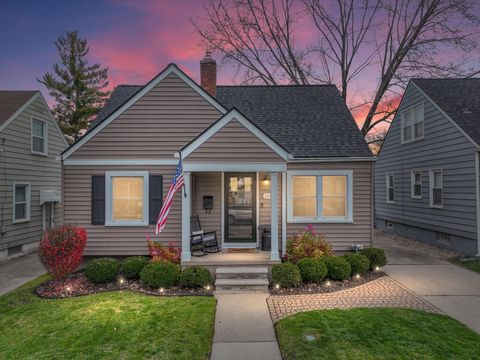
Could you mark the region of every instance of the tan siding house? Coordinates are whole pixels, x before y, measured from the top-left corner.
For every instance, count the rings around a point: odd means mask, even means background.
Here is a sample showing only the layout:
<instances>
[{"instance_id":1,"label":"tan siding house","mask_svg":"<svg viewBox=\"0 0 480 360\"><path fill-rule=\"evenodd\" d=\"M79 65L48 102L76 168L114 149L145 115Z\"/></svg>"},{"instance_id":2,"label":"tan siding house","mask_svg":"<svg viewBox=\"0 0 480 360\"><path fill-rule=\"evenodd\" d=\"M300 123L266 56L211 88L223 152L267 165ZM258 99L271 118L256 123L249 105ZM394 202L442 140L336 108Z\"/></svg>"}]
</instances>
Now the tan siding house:
<instances>
[{"instance_id":1,"label":"tan siding house","mask_svg":"<svg viewBox=\"0 0 480 360\"><path fill-rule=\"evenodd\" d=\"M330 86L222 87L202 79L205 90L172 64L144 86L117 87L111 96L115 101L108 102L87 134L62 154L64 183L64 221L84 226L88 232L86 255L118 255L145 254L147 250L145 240L148 236L165 243L172 242L182 249L182 263L187 264L192 260L190 219L198 216L203 231L216 231L219 247L224 250L263 249L269 261L278 262L285 251L287 238L312 223L331 242L336 250L347 251L353 244L370 246L372 223L372 156L336 88ZM158 236L154 235L156 218L181 160L186 187L175 194L166 227ZM271 245L263 246L260 225L270 227ZM154 199L152 194L160 190L164 199Z\"/></svg>"}]
</instances>

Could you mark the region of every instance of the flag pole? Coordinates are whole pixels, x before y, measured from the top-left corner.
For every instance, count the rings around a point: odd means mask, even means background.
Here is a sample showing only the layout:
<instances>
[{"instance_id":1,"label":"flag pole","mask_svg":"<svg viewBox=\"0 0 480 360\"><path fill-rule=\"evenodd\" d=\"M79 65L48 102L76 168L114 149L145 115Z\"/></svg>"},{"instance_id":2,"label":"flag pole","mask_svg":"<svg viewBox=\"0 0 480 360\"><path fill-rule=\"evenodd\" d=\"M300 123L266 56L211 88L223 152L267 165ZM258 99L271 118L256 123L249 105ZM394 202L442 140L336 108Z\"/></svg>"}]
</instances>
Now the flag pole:
<instances>
[{"instance_id":1,"label":"flag pole","mask_svg":"<svg viewBox=\"0 0 480 360\"><path fill-rule=\"evenodd\" d=\"M184 195L184 198L188 197L187 196L185 185L185 182L182 186ZM182 163L182 175L183 173L183 168L182 155L180 150L179 154L180 160L181 165Z\"/></svg>"}]
</instances>

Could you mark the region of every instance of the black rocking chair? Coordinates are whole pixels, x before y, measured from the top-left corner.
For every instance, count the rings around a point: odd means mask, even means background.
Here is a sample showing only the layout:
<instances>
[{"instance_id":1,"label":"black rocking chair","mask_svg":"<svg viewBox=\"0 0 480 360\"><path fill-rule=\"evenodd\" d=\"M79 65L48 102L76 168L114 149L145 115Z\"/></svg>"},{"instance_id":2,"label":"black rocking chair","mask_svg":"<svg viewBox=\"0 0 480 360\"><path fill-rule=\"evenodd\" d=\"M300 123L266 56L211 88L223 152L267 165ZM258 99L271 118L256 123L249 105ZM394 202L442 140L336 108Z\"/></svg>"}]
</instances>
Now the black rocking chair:
<instances>
[{"instance_id":1,"label":"black rocking chair","mask_svg":"<svg viewBox=\"0 0 480 360\"><path fill-rule=\"evenodd\" d=\"M218 244L217 238L216 231L212 231L206 232L202 229L198 215L190 217L190 229L191 233L190 240L190 244L192 256L203 256L209 253L215 253L220 251Z\"/></svg>"}]
</instances>

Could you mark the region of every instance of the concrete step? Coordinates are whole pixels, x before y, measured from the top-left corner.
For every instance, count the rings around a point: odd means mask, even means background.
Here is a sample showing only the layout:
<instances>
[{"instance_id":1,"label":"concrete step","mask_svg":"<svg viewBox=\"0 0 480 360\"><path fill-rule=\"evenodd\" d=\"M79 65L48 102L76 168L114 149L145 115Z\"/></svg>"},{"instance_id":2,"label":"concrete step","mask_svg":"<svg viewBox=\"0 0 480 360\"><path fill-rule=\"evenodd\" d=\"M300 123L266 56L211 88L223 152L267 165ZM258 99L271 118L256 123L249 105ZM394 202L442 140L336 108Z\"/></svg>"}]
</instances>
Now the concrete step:
<instances>
[{"instance_id":1,"label":"concrete step","mask_svg":"<svg viewBox=\"0 0 480 360\"><path fill-rule=\"evenodd\" d=\"M215 284L216 292L223 293L247 292L268 291L268 287L269 283L268 279L247 278L237 279L216 279Z\"/></svg>"},{"instance_id":2,"label":"concrete step","mask_svg":"<svg viewBox=\"0 0 480 360\"><path fill-rule=\"evenodd\" d=\"M217 279L268 279L268 269L265 267L218 267L215 274Z\"/></svg>"}]
</instances>

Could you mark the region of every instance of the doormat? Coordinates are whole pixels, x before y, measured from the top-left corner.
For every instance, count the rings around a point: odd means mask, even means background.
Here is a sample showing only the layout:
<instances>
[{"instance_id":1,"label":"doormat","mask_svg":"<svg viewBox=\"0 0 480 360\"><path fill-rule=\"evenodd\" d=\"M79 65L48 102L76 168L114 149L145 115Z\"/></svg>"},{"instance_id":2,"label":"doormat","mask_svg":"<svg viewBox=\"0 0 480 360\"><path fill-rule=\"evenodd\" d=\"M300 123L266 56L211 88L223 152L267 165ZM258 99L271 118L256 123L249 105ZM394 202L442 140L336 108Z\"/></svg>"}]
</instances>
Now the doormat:
<instances>
[{"instance_id":1,"label":"doormat","mask_svg":"<svg viewBox=\"0 0 480 360\"><path fill-rule=\"evenodd\" d=\"M227 253L255 253L258 251L255 249L251 248L251 249L233 248L229 248L228 250L227 248Z\"/></svg>"}]
</instances>

